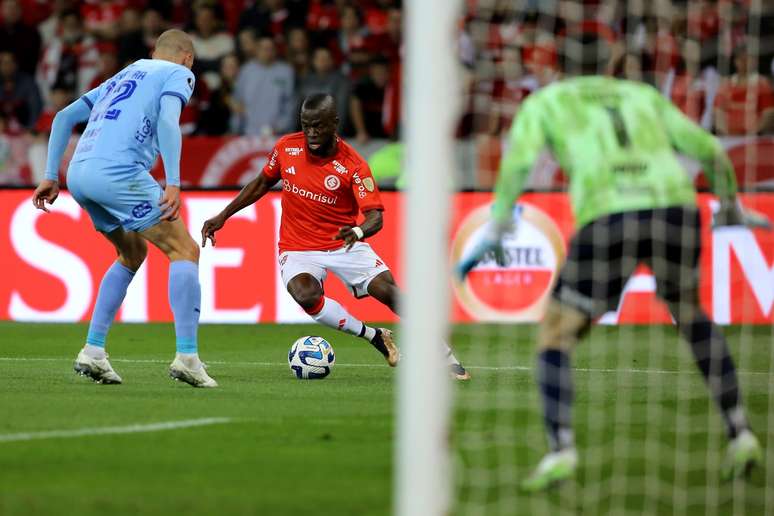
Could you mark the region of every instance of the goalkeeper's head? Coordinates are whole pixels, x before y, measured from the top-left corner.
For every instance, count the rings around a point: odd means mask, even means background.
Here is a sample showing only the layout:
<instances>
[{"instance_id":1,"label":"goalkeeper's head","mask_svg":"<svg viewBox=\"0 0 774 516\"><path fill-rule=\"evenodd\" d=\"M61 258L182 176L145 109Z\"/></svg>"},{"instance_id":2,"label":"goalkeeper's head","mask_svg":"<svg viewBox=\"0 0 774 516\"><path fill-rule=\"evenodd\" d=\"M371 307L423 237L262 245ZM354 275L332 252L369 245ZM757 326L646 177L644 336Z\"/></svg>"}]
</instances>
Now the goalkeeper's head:
<instances>
[{"instance_id":1,"label":"goalkeeper's head","mask_svg":"<svg viewBox=\"0 0 774 516\"><path fill-rule=\"evenodd\" d=\"M588 75L596 75L604 73L612 55L611 44L598 34L588 33L570 34L563 37L560 42L560 65L565 76Z\"/></svg>"}]
</instances>

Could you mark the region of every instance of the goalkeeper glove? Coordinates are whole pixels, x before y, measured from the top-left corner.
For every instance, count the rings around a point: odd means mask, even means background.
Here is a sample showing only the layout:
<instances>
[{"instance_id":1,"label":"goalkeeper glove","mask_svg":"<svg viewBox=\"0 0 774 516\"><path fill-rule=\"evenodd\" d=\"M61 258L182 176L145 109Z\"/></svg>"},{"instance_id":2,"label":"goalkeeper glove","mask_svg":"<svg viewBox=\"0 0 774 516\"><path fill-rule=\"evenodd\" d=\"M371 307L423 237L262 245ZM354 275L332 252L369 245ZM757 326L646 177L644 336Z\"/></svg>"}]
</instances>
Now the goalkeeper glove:
<instances>
[{"instance_id":1,"label":"goalkeeper glove","mask_svg":"<svg viewBox=\"0 0 774 516\"><path fill-rule=\"evenodd\" d=\"M713 229L729 226L745 226L751 228L760 228L770 230L772 229L771 221L764 215L753 210L749 209L743 207L740 202L732 199L721 200L719 210L714 214L712 226Z\"/></svg>"},{"instance_id":2,"label":"goalkeeper glove","mask_svg":"<svg viewBox=\"0 0 774 516\"><path fill-rule=\"evenodd\" d=\"M485 227L483 236L473 245L470 251L464 254L461 259L455 267L456 275L460 281L464 280L468 273L477 265L486 258L490 256L494 259L498 266L502 267L508 265L509 258L503 246L502 241L504 235L514 230L522 211L522 206L515 205L510 219L504 223L497 223L493 221L488 222Z\"/></svg>"}]
</instances>

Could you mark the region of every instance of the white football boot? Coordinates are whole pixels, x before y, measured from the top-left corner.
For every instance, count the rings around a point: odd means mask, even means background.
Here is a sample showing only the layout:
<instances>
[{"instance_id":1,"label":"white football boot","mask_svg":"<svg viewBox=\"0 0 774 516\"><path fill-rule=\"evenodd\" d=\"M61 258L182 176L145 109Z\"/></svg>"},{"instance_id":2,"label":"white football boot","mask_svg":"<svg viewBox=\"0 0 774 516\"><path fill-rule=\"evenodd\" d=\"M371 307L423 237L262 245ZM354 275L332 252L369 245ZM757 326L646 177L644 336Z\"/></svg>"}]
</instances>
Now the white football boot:
<instances>
[{"instance_id":1,"label":"white football boot","mask_svg":"<svg viewBox=\"0 0 774 516\"><path fill-rule=\"evenodd\" d=\"M193 369L185 365L179 357L176 357L169 367L169 376L174 379L185 382L194 387L209 388L219 387L217 382L209 376L203 362L198 369Z\"/></svg>"},{"instance_id":2,"label":"white football boot","mask_svg":"<svg viewBox=\"0 0 774 516\"><path fill-rule=\"evenodd\" d=\"M103 359L96 359L89 356L82 349L76 358L73 368L77 374L88 377L97 383L108 384L122 384L122 379L113 369L107 358L107 354Z\"/></svg>"}]
</instances>

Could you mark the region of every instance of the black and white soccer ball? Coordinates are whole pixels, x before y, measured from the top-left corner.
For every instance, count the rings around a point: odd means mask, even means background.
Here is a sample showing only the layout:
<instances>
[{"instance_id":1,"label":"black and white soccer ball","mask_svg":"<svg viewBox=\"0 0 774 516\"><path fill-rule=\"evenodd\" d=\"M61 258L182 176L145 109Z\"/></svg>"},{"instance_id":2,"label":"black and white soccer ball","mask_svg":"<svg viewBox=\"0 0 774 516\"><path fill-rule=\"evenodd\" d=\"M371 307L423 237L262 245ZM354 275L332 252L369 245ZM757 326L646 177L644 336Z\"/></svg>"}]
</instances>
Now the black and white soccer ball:
<instances>
[{"instance_id":1,"label":"black and white soccer ball","mask_svg":"<svg viewBox=\"0 0 774 516\"><path fill-rule=\"evenodd\" d=\"M299 379L321 379L327 377L330 373L335 363L335 356L334 351L331 345L326 339L316 336L306 336L298 339L294 342L288 355L288 361L291 372Z\"/></svg>"}]
</instances>

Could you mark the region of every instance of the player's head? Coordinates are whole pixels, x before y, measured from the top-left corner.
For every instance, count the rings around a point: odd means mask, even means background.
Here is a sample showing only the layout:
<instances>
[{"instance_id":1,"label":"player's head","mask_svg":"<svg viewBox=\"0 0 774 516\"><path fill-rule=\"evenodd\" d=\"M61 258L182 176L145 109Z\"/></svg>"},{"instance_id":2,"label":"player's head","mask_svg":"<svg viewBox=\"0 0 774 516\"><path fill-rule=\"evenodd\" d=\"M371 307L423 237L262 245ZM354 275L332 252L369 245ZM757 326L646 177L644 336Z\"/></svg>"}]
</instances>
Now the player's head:
<instances>
[{"instance_id":1,"label":"player's head","mask_svg":"<svg viewBox=\"0 0 774 516\"><path fill-rule=\"evenodd\" d=\"M611 57L611 51L610 44L603 38L596 34L581 33L576 35L566 35L561 43L560 55L561 61L560 65L564 74L568 76L581 75L592 75L603 74Z\"/></svg>"},{"instance_id":2,"label":"player's head","mask_svg":"<svg viewBox=\"0 0 774 516\"><path fill-rule=\"evenodd\" d=\"M334 98L328 94L319 93L308 96L302 103L300 115L301 127L304 134L309 151L313 154L324 156L329 155L335 146L336 136L336 131L339 121Z\"/></svg>"},{"instance_id":3,"label":"player's head","mask_svg":"<svg viewBox=\"0 0 774 516\"><path fill-rule=\"evenodd\" d=\"M192 68L194 59L194 50L192 40L188 34L178 29L171 29L162 33L156 41L155 47L152 56L155 59L160 59L170 61L184 66L190 69Z\"/></svg>"}]
</instances>

